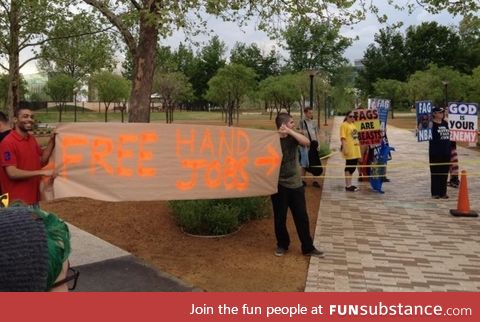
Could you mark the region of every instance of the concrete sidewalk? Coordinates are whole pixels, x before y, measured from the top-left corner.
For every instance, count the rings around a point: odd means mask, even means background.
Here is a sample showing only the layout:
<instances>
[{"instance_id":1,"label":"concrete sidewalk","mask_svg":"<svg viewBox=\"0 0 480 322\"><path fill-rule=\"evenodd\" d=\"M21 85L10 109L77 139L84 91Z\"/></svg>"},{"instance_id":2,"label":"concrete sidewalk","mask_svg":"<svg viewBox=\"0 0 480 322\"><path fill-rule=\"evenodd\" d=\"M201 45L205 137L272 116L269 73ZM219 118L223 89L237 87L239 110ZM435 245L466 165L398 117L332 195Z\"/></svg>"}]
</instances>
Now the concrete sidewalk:
<instances>
[{"instance_id":1,"label":"concrete sidewalk","mask_svg":"<svg viewBox=\"0 0 480 322\"><path fill-rule=\"evenodd\" d=\"M417 142L413 132L389 126L388 135L391 145L396 149L390 162L387 175L392 181L383 185L385 195L371 190L369 183L355 183L358 173L354 173L354 184L360 187L360 192L345 192L343 175L344 161L339 152L328 161L317 222L315 244L327 253L325 259L311 258L305 292L350 291L480 291L480 218L462 218L450 216L449 209L456 209L458 189L448 188L449 200L432 199L430 193L430 177L428 165L428 142ZM470 205L472 210L480 211L480 154L474 151L458 147L460 170L467 170ZM333 126L331 147L338 149L340 145L338 134L342 118L337 117Z\"/></svg>"},{"instance_id":2,"label":"concrete sidewalk","mask_svg":"<svg viewBox=\"0 0 480 322\"><path fill-rule=\"evenodd\" d=\"M168 274L159 271L123 250L74 226L69 224L71 234L72 246L72 253L70 257L70 265L80 271L80 277L75 291L82 292L181 292L202 291Z\"/></svg>"}]
</instances>

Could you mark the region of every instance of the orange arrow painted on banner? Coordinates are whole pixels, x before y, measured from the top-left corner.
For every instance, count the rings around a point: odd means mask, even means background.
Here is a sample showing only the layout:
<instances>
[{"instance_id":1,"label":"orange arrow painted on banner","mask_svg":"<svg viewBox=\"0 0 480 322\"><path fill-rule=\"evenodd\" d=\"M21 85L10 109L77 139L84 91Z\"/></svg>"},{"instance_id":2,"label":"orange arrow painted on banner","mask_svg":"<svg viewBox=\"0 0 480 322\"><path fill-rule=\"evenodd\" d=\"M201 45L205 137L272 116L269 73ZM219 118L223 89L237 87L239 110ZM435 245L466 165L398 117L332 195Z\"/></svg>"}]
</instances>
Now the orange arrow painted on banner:
<instances>
[{"instance_id":1,"label":"orange arrow painted on banner","mask_svg":"<svg viewBox=\"0 0 480 322\"><path fill-rule=\"evenodd\" d=\"M267 172L267 175L271 175L273 171L277 168L280 163L280 156L270 144L267 147L267 148L269 155L256 158L255 160L255 164L258 168L258 166L262 166L271 165Z\"/></svg>"}]
</instances>

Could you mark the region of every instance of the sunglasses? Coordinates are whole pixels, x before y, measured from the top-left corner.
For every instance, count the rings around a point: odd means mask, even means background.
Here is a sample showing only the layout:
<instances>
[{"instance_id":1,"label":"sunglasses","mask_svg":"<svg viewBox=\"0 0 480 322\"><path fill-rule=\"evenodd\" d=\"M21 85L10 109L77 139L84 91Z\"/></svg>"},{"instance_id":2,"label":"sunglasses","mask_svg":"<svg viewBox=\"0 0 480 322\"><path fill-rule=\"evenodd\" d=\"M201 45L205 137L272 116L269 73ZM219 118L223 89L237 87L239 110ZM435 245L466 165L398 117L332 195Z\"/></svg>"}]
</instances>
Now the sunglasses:
<instances>
[{"instance_id":1,"label":"sunglasses","mask_svg":"<svg viewBox=\"0 0 480 322\"><path fill-rule=\"evenodd\" d=\"M354 118L354 116L352 115L348 115L347 118Z\"/></svg>"}]
</instances>

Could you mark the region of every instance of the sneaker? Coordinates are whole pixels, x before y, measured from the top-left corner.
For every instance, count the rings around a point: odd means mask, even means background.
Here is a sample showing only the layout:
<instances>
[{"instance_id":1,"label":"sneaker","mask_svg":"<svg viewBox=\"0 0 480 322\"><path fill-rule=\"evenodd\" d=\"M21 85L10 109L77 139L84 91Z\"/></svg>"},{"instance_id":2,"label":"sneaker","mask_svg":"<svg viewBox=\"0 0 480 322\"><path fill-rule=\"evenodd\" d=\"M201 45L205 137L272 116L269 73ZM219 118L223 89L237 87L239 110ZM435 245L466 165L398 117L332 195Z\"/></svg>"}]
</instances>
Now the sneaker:
<instances>
[{"instance_id":1,"label":"sneaker","mask_svg":"<svg viewBox=\"0 0 480 322\"><path fill-rule=\"evenodd\" d=\"M318 182L315 181L311 184L315 187L320 188L320 186Z\"/></svg>"},{"instance_id":2,"label":"sneaker","mask_svg":"<svg viewBox=\"0 0 480 322\"><path fill-rule=\"evenodd\" d=\"M350 192L354 192L359 191L359 188L355 186L351 185L353 186L347 187L345 187L345 190Z\"/></svg>"},{"instance_id":3,"label":"sneaker","mask_svg":"<svg viewBox=\"0 0 480 322\"><path fill-rule=\"evenodd\" d=\"M449 196L447 195L445 195L438 198L445 199L449 199Z\"/></svg>"},{"instance_id":4,"label":"sneaker","mask_svg":"<svg viewBox=\"0 0 480 322\"><path fill-rule=\"evenodd\" d=\"M454 181L450 181L449 183L448 181L448 184L450 187L457 188L459 187L459 183Z\"/></svg>"},{"instance_id":5,"label":"sneaker","mask_svg":"<svg viewBox=\"0 0 480 322\"><path fill-rule=\"evenodd\" d=\"M432 198L435 199L440 199L440 196L436 195L432 195Z\"/></svg>"},{"instance_id":6,"label":"sneaker","mask_svg":"<svg viewBox=\"0 0 480 322\"><path fill-rule=\"evenodd\" d=\"M314 249L308 252L302 254L305 256L312 256L322 258L324 257L324 253L323 252L318 250L319 249L314 248Z\"/></svg>"},{"instance_id":7,"label":"sneaker","mask_svg":"<svg viewBox=\"0 0 480 322\"><path fill-rule=\"evenodd\" d=\"M286 252L287 250L281 247L277 247L274 253L275 256L279 257L283 256Z\"/></svg>"}]
</instances>

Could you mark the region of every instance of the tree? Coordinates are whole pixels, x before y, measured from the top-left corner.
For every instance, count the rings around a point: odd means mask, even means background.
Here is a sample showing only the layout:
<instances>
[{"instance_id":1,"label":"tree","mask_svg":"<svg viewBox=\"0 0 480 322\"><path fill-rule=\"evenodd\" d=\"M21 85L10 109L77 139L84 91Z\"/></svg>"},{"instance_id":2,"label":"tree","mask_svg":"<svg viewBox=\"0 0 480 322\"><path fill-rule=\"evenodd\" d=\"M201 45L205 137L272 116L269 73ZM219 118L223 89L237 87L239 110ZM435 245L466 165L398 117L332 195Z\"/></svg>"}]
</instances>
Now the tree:
<instances>
[{"instance_id":1,"label":"tree","mask_svg":"<svg viewBox=\"0 0 480 322\"><path fill-rule=\"evenodd\" d=\"M66 102L70 102L72 98L75 84L75 80L69 75L65 74L55 74L49 78L46 84L46 91L47 95L49 95L51 99L57 103L57 108L59 112L59 117L58 121L62 123L62 111L64 110Z\"/></svg>"},{"instance_id":2,"label":"tree","mask_svg":"<svg viewBox=\"0 0 480 322\"><path fill-rule=\"evenodd\" d=\"M51 74L58 73L63 73L68 75L78 83L83 80L87 75L91 75L103 68L111 68L114 64L112 49L112 41L106 33L96 33L101 29L101 25L97 25L95 18L89 15L83 14L79 14L71 17L59 20L52 30L48 34L51 40L41 45L40 57L37 64L40 69ZM77 37L65 37L65 35L73 35L75 34L81 35Z\"/></svg>"},{"instance_id":3,"label":"tree","mask_svg":"<svg viewBox=\"0 0 480 322\"><path fill-rule=\"evenodd\" d=\"M187 101L193 98L193 92L192 87L187 78L183 73L179 72L164 73L160 71L155 72L154 84L152 90L160 95L162 102L162 104L166 111L166 123L173 123L173 112L175 107L178 103Z\"/></svg>"},{"instance_id":4,"label":"tree","mask_svg":"<svg viewBox=\"0 0 480 322\"><path fill-rule=\"evenodd\" d=\"M360 4L359 8L352 5L355 1L342 0L334 1L318 0L304 1L292 3L287 1L249 0L199 0L182 2L170 0L120 0L114 1L82 0L86 3L100 11L120 32L133 59L134 70L133 75L132 92L130 100L131 112L128 117L130 122L149 122L149 106L150 94L153 81L155 50L159 36L169 35L174 30L181 28L186 31L196 32L205 30L205 14L215 15L225 20L236 21L241 25L254 17L257 22L258 29L266 31L273 36L277 35L281 25L280 20L284 21L298 16L309 17L311 22L316 23L329 20L333 26L354 23L363 19L367 10L378 12L378 8L371 3L367 5L364 0L357 0ZM435 11L439 9L446 9L452 12L465 14L469 12L475 12L480 6L476 0L455 1L419 0L415 2L424 5L428 11Z\"/></svg>"},{"instance_id":5,"label":"tree","mask_svg":"<svg viewBox=\"0 0 480 322\"><path fill-rule=\"evenodd\" d=\"M304 19L295 19L287 28L283 35L286 43L285 48L289 52L290 56L287 63L292 71L301 71L313 69L326 71L331 75L337 67L348 62L343 56L344 51L351 45L351 39L344 37L340 35L340 26L331 24L327 22L307 24Z\"/></svg>"},{"instance_id":6,"label":"tree","mask_svg":"<svg viewBox=\"0 0 480 322\"><path fill-rule=\"evenodd\" d=\"M165 73L174 72L178 71L178 67L175 60L175 53L172 52L170 47L168 46L161 46L157 48L155 62L156 72L161 72Z\"/></svg>"},{"instance_id":7,"label":"tree","mask_svg":"<svg viewBox=\"0 0 480 322\"><path fill-rule=\"evenodd\" d=\"M97 32L103 27L97 21L96 17L82 13L66 18L59 19L59 20L52 30L48 32L49 41L42 44L39 59L37 65L39 69L44 71L51 75L58 73L68 74L74 81L75 83L73 94L75 108L74 113L74 122L77 118L77 94L81 89L85 82L87 77L104 68L112 69L114 62L112 50L112 40L105 32L101 33ZM77 37L65 37L65 35L80 35Z\"/></svg>"},{"instance_id":8,"label":"tree","mask_svg":"<svg viewBox=\"0 0 480 322\"><path fill-rule=\"evenodd\" d=\"M379 79L373 84L374 90L375 95L382 98L390 99L391 103L391 110L392 120L394 117L394 108L404 100L407 98L407 87L406 89L407 84L403 82L397 80L385 79Z\"/></svg>"},{"instance_id":9,"label":"tree","mask_svg":"<svg viewBox=\"0 0 480 322\"><path fill-rule=\"evenodd\" d=\"M432 63L426 71L418 71L411 76L408 81L408 86L412 101L417 100L432 100L437 105L444 106L445 102L445 87L444 82L448 82L448 101L462 101L468 96L468 86L467 84L468 78L450 67L444 67L440 68Z\"/></svg>"},{"instance_id":10,"label":"tree","mask_svg":"<svg viewBox=\"0 0 480 322\"><path fill-rule=\"evenodd\" d=\"M8 81L7 106L9 110L9 116L13 117L13 110L19 107L21 82L20 75L20 69L29 62L38 58L37 54L20 63L20 52L36 46L48 41L46 33L59 17L70 14L66 9L72 0L12 0L10 1L1 1L0 20L0 58L7 61L8 65L1 63L0 67L8 72Z\"/></svg>"},{"instance_id":11,"label":"tree","mask_svg":"<svg viewBox=\"0 0 480 322\"><path fill-rule=\"evenodd\" d=\"M459 67L456 66L459 56L460 39L458 35L451 27L442 26L435 22L425 22L418 26L411 26L407 29L405 39L405 48L407 65L409 73L413 73L418 70L423 70L427 69L429 64L435 64L440 67L446 66Z\"/></svg>"},{"instance_id":12,"label":"tree","mask_svg":"<svg viewBox=\"0 0 480 322\"><path fill-rule=\"evenodd\" d=\"M354 67L350 66L343 66L337 70L337 72L331 77L332 91L333 107L339 115L351 110L353 106L352 102L354 101L353 93L348 89L355 87L355 79L356 73Z\"/></svg>"},{"instance_id":13,"label":"tree","mask_svg":"<svg viewBox=\"0 0 480 322\"><path fill-rule=\"evenodd\" d=\"M190 79L193 87L197 103L202 109L206 109L207 103L205 100L205 95L208 89L208 81L218 72L220 68L224 67L226 62L224 56L226 49L225 43L219 40L218 36L214 36L205 47L203 47L199 53L194 65Z\"/></svg>"},{"instance_id":14,"label":"tree","mask_svg":"<svg viewBox=\"0 0 480 322\"><path fill-rule=\"evenodd\" d=\"M301 95L298 86L296 86L298 80L296 75L289 74L268 77L259 84L260 97L265 101L270 110L270 119L272 119L274 108L278 114L283 109L290 113L291 108Z\"/></svg>"},{"instance_id":15,"label":"tree","mask_svg":"<svg viewBox=\"0 0 480 322\"><path fill-rule=\"evenodd\" d=\"M474 68L480 65L480 17L472 15L467 15L469 16L464 17L460 23L458 29L459 37L460 35L461 47L459 50L460 56L457 65L463 71L470 74Z\"/></svg>"},{"instance_id":16,"label":"tree","mask_svg":"<svg viewBox=\"0 0 480 322\"><path fill-rule=\"evenodd\" d=\"M405 40L401 33L395 29L387 27L379 31L374 37L375 44L370 44L364 54L362 61L364 68L360 71L356 81L357 87L367 94L372 94L374 90L373 85L378 79L392 79L405 82L409 74L406 57Z\"/></svg>"},{"instance_id":17,"label":"tree","mask_svg":"<svg viewBox=\"0 0 480 322\"><path fill-rule=\"evenodd\" d=\"M98 92L99 99L104 102L105 110L105 122L108 122L108 111L111 103L120 102L124 107L129 97L130 87L128 80L119 75L107 71L103 71L93 76L93 82ZM123 108L122 111L123 114Z\"/></svg>"},{"instance_id":18,"label":"tree","mask_svg":"<svg viewBox=\"0 0 480 322\"><path fill-rule=\"evenodd\" d=\"M206 94L207 99L220 104L226 104L227 108L226 119L229 127L233 124L233 112L236 111L237 119L237 124L239 120L239 111L241 103L244 98L249 92L253 90L256 84L256 75L253 69L240 64L230 64L218 70L217 74L213 77L212 77L208 83L209 88Z\"/></svg>"},{"instance_id":19,"label":"tree","mask_svg":"<svg viewBox=\"0 0 480 322\"><path fill-rule=\"evenodd\" d=\"M467 91L467 95L466 99L470 102L480 102L480 66L479 66L473 70L472 76L467 79L469 85Z\"/></svg>"},{"instance_id":20,"label":"tree","mask_svg":"<svg viewBox=\"0 0 480 322\"><path fill-rule=\"evenodd\" d=\"M237 42L230 52L230 63L240 64L253 69L257 75L257 80L260 81L274 75L278 75L280 71L280 55L273 49L266 55L261 51L257 44L253 43L247 46L246 44Z\"/></svg>"}]
</instances>

